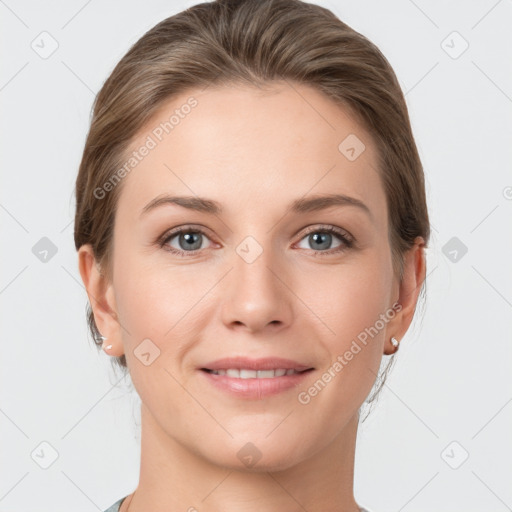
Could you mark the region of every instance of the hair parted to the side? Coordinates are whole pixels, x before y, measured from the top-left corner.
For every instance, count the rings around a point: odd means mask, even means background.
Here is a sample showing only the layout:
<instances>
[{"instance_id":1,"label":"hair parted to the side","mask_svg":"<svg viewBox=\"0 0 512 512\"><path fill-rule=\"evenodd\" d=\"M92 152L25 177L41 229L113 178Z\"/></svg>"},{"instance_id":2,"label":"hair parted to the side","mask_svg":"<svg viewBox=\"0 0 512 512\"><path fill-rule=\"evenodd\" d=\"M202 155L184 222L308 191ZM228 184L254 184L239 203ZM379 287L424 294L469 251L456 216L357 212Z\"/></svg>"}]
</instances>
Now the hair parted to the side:
<instances>
[{"instance_id":1,"label":"hair parted to the side","mask_svg":"<svg viewBox=\"0 0 512 512\"><path fill-rule=\"evenodd\" d=\"M393 70L388 61L373 43L340 20L328 9L298 0L218 0L193 6L160 22L137 41L115 67L95 99L90 128L86 141L76 183L75 245L77 250L84 244L91 244L97 261L108 280L112 275L111 260L114 222L117 202L122 189L122 181L100 200L94 193L122 166L131 141L145 123L171 98L192 88L238 83L264 88L277 79L310 85L344 108L372 135L378 153L380 174L385 190L390 223L389 236L395 274L402 279L404 254L420 235L428 245L430 233L423 169L412 132L405 99ZM87 304L87 316L90 331L98 348L102 342L89 304ZM125 355L113 359L118 366L126 369Z\"/></svg>"}]
</instances>

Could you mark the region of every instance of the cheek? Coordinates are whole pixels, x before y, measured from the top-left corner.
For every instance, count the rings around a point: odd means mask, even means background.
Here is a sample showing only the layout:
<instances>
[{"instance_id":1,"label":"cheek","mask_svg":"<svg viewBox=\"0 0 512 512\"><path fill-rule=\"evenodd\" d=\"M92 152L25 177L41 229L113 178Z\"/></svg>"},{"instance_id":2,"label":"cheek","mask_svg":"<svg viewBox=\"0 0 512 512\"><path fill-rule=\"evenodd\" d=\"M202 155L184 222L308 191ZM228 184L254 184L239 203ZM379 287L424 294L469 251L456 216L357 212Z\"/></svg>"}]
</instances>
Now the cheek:
<instances>
[{"instance_id":1,"label":"cheek","mask_svg":"<svg viewBox=\"0 0 512 512\"><path fill-rule=\"evenodd\" d=\"M161 272L157 272L154 266L148 265L148 258L139 257L131 251L119 251L126 256L115 261L115 273L116 307L120 320L130 334L129 339L130 346L148 338L158 340L176 323L174 317L176 308L169 307L171 303L175 304L180 295L176 292L179 287L179 283L172 283L165 279ZM127 332L123 331L123 336L127 336Z\"/></svg>"},{"instance_id":2,"label":"cheek","mask_svg":"<svg viewBox=\"0 0 512 512\"><path fill-rule=\"evenodd\" d=\"M388 310L392 280L390 273L389 262L381 252L372 250L352 264L343 266L329 279L324 279L324 293L315 295L319 310L324 309L318 315L331 330L321 329L325 333L321 338L324 349L329 357L323 369L327 374L324 379L329 379L334 375L328 390L317 403L334 401L341 416L338 420L342 422L346 419L341 411L353 411L365 399L375 381L382 358L387 324L381 321L381 315Z\"/></svg>"},{"instance_id":3,"label":"cheek","mask_svg":"<svg viewBox=\"0 0 512 512\"><path fill-rule=\"evenodd\" d=\"M127 340L132 348L146 338L153 340L163 352L173 345L178 350L175 342L169 344L170 340L183 339L188 327L195 324L202 305L198 303L211 286L211 276L190 266L168 266L162 258L151 258L141 255L129 255L116 263L115 272L116 305L119 318L130 334ZM122 335L127 336L125 331Z\"/></svg>"},{"instance_id":4,"label":"cheek","mask_svg":"<svg viewBox=\"0 0 512 512\"><path fill-rule=\"evenodd\" d=\"M317 272L305 276L303 282L304 290L309 290L308 299L312 309L325 323L326 333L325 340L329 340L332 345L342 347L348 342L357 337L359 333L372 326L388 308L391 288L390 270L386 261L376 252L346 265L341 264L336 271L325 272L323 275Z\"/></svg>"}]
</instances>

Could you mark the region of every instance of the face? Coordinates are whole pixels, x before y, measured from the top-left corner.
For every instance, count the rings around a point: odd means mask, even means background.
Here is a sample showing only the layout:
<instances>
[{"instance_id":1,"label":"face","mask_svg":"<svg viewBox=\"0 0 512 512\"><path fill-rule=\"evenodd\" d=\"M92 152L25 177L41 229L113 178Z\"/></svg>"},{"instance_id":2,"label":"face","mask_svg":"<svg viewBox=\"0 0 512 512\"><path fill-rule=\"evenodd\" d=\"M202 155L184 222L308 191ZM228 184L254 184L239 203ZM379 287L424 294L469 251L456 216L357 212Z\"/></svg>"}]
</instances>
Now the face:
<instances>
[{"instance_id":1,"label":"face","mask_svg":"<svg viewBox=\"0 0 512 512\"><path fill-rule=\"evenodd\" d=\"M113 275L109 290L110 302L123 328L114 333L121 341L134 384L145 409L162 433L212 463L239 469L244 467L239 449L261 454L258 468L283 469L304 460L331 444L354 416L374 384L386 339L397 333L390 330L399 288L392 269L386 198L377 167L377 153L369 134L343 110L317 91L305 85L276 83L269 92L242 86L191 90L173 99L140 131L131 149L152 146L123 179L114 230ZM286 381L278 393L268 394L269 381L253 380L255 391L242 393L233 378L222 378L237 389L226 390L216 384L221 380L201 369L217 359L240 356L255 359L280 357L314 369ZM187 203L163 202L147 206L165 196L193 198ZM327 203L312 199L346 195L344 200Z\"/></svg>"}]
</instances>

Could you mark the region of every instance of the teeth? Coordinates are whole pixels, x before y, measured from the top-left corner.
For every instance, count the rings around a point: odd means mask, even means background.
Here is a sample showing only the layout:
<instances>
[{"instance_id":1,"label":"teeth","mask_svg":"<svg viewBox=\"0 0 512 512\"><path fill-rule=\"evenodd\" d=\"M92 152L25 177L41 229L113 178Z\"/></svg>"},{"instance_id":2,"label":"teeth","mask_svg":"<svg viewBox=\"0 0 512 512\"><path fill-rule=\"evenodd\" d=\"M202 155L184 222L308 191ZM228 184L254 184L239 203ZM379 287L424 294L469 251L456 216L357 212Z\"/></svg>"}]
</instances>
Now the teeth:
<instances>
[{"instance_id":1,"label":"teeth","mask_svg":"<svg viewBox=\"0 0 512 512\"><path fill-rule=\"evenodd\" d=\"M256 372L257 374L257 378L273 378L275 375L275 370L260 370Z\"/></svg>"},{"instance_id":2,"label":"teeth","mask_svg":"<svg viewBox=\"0 0 512 512\"><path fill-rule=\"evenodd\" d=\"M300 373L292 369L259 370L241 369L221 369L219 370L211 370L210 373L217 375L225 375L229 377L236 378L246 379L257 378L271 378L278 377L286 375L290 375Z\"/></svg>"}]
</instances>

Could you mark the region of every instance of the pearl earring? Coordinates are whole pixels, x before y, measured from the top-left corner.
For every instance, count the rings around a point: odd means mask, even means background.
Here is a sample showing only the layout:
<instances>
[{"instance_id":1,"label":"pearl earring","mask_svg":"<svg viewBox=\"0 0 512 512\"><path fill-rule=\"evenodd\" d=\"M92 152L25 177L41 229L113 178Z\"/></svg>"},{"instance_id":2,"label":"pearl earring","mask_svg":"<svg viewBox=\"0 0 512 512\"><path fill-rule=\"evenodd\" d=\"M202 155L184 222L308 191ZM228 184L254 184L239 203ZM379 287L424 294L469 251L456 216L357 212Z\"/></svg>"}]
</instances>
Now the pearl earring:
<instances>
[{"instance_id":1,"label":"pearl earring","mask_svg":"<svg viewBox=\"0 0 512 512\"><path fill-rule=\"evenodd\" d=\"M112 344L108 344L106 347L104 342L109 338L103 337L105 336L100 336L103 342L102 347L103 349L108 350L112 349L113 345Z\"/></svg>"},{"instance_id":2,"label":"pearl earring","mask_svg":"<svg viewBox=\"0 0 512 512\"><path fill-rule=\"evenodd\" d=\"M391 337L391 342L394 348L394 354L398 349L399 345L399 341L394 337Z\"/></svg>"}]
</instances>

